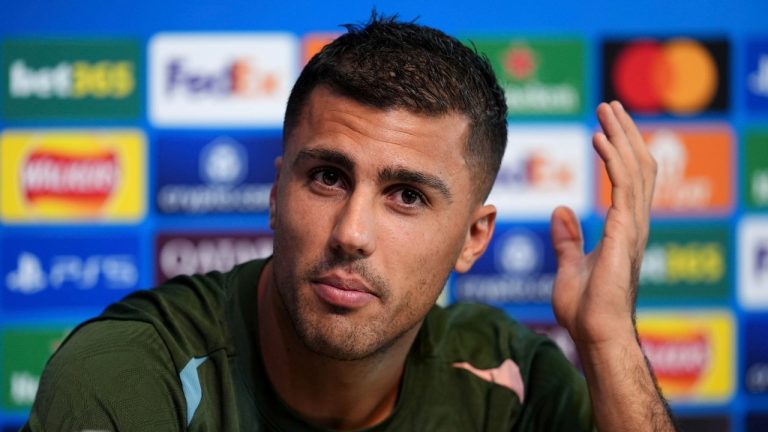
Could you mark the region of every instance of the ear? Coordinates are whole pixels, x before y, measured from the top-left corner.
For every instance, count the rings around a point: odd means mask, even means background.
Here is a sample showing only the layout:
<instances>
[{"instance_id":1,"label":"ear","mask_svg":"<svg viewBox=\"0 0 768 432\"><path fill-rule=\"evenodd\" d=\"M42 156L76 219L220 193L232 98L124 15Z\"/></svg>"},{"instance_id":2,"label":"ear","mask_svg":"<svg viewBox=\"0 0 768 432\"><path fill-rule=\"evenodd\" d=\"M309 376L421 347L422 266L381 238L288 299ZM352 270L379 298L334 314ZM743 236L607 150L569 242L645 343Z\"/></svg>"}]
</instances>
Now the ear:
<instances>
[{"instance_id":1,"label":"ear","mask_svg":"<svg viewBox=\"0 0 768 432\"><path fill-rule=\"evenodd\" d=\"M478 258L484 253L491 239L495 226L495 222L497 211L494 205L481 205L473 213L471 217L471 221L462 250L455 264L454 268L457 272L462 273L467 272Z\"/></svg>"},{"instance_id":2,"label":"ear","mask_svg":"<svg viewBox=\"0 0 768 432\"><path fill-rule=\"evenodd\" d=\"M269 225L271 229L275 230L276 210L276 201L278 184L280 175L280 171L282 166L282 156L280 156L275 159L275 169L276 175L270 191L269 202Z\"/></svg>"}]
</instances>

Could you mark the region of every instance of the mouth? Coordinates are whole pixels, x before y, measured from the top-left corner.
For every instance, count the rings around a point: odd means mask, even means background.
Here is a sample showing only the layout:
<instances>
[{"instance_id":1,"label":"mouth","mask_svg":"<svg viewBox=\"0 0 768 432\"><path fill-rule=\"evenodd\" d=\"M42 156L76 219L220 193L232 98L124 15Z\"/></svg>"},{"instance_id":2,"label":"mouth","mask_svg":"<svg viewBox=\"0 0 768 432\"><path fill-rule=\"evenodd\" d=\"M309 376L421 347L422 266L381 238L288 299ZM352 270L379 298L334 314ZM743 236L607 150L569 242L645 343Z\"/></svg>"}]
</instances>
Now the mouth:
<instances>
[{"instance_id":1,"label":"mouth","mask_svg":"<svg viewBox=\"0 0 768 432\"><path fill-rule=\"evenodd\" d=\"M361 279L354 277L346 277L336 274L331 274L310 280L313 289L315 293L321 300L330 305L338 308L349 309L358 309L362 308L378 298L378 295Z\"/></svg>"}]
</instances>

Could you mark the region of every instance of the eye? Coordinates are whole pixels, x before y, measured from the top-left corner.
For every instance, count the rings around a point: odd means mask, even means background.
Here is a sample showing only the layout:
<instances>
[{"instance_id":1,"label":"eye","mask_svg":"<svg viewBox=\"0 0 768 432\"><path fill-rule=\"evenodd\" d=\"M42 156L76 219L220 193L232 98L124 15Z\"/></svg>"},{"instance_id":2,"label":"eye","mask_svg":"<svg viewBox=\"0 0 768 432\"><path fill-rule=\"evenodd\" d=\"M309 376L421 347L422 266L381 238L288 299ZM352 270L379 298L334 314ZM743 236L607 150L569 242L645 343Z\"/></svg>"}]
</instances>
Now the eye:
<instances>
[{"instance_id":1,"label":"eye","mask_svg":"<svg viewBox=\"0 0 768 432\"><path fill-rule=\"evenodd\" d=\"M407 187L403 187L395 191L394 195L396 200L400 201L398 204L408 207L417 207L427 205L427 201L423 194L419 191L415 189Z\"/></svg>"},{"instance_id":2,"label":"eye","mask_svg":"<svg viewBox=\"0 0 768 432\"><path fill-rule=\"evenodd\" d=\"M334 169L330 168L318 168L320 169L313 170L310 174L312 181L318 183L324 187L329 188L343 187L343 179L342 174L338 171Z\"/></svg>"},{"instance_id":3,"label":"eye","mask_svg":"<svg viewBox=\"0 0 768 432\"><path fill-rule=\"evenodd\" d=\"M402 201L406 204L411 205L420 200L420 198L419 194L415 191L411 189L403 189L401 192L401 197Z\"/></svg>"}]
</instances>

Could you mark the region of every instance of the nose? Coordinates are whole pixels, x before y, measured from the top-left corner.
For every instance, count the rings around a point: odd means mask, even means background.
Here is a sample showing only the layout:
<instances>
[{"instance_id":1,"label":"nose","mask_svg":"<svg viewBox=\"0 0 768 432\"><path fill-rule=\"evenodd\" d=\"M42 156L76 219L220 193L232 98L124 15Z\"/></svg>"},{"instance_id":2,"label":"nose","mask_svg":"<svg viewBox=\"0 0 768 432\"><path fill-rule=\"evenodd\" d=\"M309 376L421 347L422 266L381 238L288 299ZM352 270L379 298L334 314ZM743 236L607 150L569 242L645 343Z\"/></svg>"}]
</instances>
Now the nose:
<instances>
[{"instance_id":1,"label":"nose","mask_svg":"<svg viewBox=\"0 0 768 432\"><path fill-rule=\"evenodd\" d=\"M361 193L353 193L341 208L338 214L332 235L332 247L350 257L357 258L363 258L372 254L376 245L376 225L375 208L373 200Z\"/></svg>"}]
</instances>

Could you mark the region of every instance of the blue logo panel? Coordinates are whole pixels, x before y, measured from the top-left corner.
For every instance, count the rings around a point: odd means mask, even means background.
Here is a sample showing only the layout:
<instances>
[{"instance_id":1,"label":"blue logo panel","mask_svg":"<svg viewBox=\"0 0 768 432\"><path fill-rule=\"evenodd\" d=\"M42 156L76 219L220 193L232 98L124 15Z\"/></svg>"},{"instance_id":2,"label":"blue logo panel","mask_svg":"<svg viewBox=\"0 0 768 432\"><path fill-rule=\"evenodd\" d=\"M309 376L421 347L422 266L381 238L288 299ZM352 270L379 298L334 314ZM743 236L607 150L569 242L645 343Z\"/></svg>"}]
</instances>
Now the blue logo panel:
<instances>
[{"instance_id":1,"label":"blue logo panel","mask_svg":"<svg viewBox=\"0 0 768 432\"><path fill-rule=\"evenodd\" d=\"M746 57L747 57L746 95L747 106L750 110L757 111L768 111L768 39L748 40Z\"/></svg>"},{"instance_id":2,"label":"blue logo panel","mask_svg":"<svg viewBox=\"0 0 768 432\"><path fill-rule=\"evenodd\" d=\"M159 138L156 148L156 183L155 204L158 211L165 214L234 214L268 212L270 189L275 176L274 159L282 153L281 139L277 137L260 137L233 135L218 135L203 136L193 135L189 136L168 136Z\"/></svg>"},{"instance_id":3,"label":"blue logo panel","mask_svg":"<svg viewBox=\"0 0 768 432\"><path fill-rule=\"evenodd\" d=\"M500 306L523 303L546 303L550 301L552 285L557 268L556 257L551 245L549 226L544 224L525 226L506 224L499 224L487 251L475 264L468 273L456 275L452 285L453 298L458 301L479 302Z\"/></svg>"},{"instance_id":4,"label":"blue logo panel","mask_svg":"<svg viewBox=\"0 0 768 432\"><path fill-rule=\"evenodd\" d=\"M38 309L62 309L77 307L102 307L121 298L139 288L139 238L131 235L110 235L54 233L50 234L6 234L3 239L2 260L0 270L2 277L2 310L15 311Z\"/></svg>"},{"instance_id":5,"label":"blue logo panel","mask_svg":"<svg viewBox=\"0 0 768 432\"><path fill-rule=\"evenodd\" d=\"M746 317L744 334L745 340L745 351L744 358L745 362L744 373L744 387L749 394L768 394L768 344L765 343L765 332L768 327L768 314L761 314L759 315L749 315Z\"/></svg>"}]
</instances>

